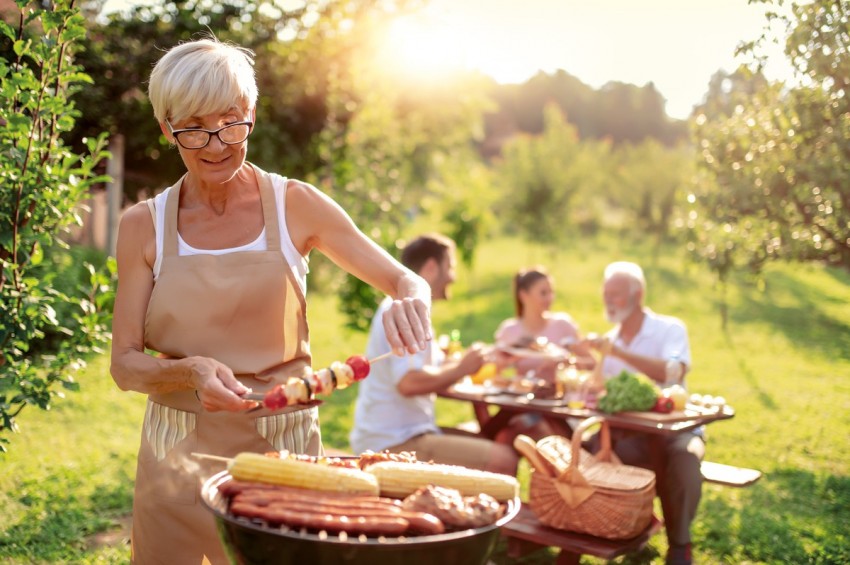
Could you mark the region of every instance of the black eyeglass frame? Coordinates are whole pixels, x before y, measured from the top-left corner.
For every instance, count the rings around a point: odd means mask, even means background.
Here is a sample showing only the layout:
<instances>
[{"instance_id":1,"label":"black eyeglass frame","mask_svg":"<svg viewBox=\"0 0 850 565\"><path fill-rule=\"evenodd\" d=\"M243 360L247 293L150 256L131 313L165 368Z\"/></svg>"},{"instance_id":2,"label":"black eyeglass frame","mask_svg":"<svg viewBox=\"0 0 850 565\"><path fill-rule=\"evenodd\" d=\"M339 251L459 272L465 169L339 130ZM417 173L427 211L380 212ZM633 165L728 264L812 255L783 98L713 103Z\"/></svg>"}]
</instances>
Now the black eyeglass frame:
<instances>
[{"instance_id":1,"label":"black eyeglass frame","mask_svg":"<svg viewBox=\"0 0 850 565\"><path fill-rule=\"evenodd\" d=\"M253 131L254 122L250 120L235 122L221 127L215 130L210 130L198 128L191 128L175 130L168 120L164 120L170 132L180 146L185 149L192 150L205 148L211 140L213 135L217 136L221 143L228 145L236 145L244 142ZM248 133L242 140L234 142L225 141L219 134L222 130L241 125L249 125ZM198 133L202 132L208 135L207 141L203 145L196 147L186 147L180 140L179 134L188 132Z\"/></svg>"}]
</instances>

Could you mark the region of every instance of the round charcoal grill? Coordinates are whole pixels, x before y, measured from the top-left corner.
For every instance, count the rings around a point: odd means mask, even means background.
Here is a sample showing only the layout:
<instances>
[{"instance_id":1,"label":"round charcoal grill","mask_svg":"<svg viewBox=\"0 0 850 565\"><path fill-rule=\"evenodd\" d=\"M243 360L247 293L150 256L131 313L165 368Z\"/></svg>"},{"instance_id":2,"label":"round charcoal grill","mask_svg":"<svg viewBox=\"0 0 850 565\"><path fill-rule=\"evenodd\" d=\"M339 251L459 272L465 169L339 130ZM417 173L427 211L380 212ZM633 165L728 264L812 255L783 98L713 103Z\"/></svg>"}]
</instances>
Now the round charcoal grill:
<instances>
[{"instance_id":1,"label":"round charcoal grill","mask_svg":"<svg viewBox=\"0 0 850 565\"><path fill-rule=\"evenodd\" d=\"M519 498L508 502L505 515L493 525L451 532L437 535L372 538L310 532L270 526L230 514L227 510L227 499L219 493L218 486L231 479L228 471L222 471L205 481L201 492L203 503L214 515L222 542L233 563L264 565L339 565L484 565L499 539L499 528L515 517L521 508Z\"/></svg>"}]
</instances>

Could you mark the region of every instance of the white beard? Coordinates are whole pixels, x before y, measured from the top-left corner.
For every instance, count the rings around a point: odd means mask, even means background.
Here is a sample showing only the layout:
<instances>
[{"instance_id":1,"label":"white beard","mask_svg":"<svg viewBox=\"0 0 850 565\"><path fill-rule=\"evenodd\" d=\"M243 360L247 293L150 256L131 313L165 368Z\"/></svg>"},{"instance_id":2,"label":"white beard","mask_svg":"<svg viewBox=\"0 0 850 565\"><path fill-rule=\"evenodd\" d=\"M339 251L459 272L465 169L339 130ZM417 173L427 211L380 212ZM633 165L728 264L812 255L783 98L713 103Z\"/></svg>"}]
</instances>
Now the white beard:
<instances>
[{"instance_id":1,"label":"white beard","mask_svg":"<svg viewBox=\"0 0 850 565\"><path fill-rule=\"evenodd\" d=\"M606 308L605 313L606 319L610 322L614 324L620 324L631 315L634 310L635 306L631 305L624 308L616 308L612 309Z\"/></svg>"}]
</instances>

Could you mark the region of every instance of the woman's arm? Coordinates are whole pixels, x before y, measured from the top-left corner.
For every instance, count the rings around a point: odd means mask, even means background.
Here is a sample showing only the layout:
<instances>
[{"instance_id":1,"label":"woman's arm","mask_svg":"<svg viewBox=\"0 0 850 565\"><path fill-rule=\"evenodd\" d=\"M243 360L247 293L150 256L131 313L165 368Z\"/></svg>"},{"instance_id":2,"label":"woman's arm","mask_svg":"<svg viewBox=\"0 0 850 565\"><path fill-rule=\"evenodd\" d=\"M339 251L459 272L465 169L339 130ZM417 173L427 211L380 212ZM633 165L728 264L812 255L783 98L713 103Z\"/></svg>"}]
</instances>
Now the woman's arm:
<instances>
[{"instance_id":1,"label":"woman's arm","mask_svg":"<svg viewBox=\"0 0 850 565\"><path fill-rule=\"evenodd\" d=\"M132 390L147 394L193 389L199 390L202 401L208 410L240 410L255 404L238 398L248 390L233 375L230 369L213 359L202 357L191 357L177 360L153 357L144 351L144 320L154 284L152 266L155 259L155 234L152 220L146 204L142 202L132 207L121 217L117 245L118 284L113 315L111 369L112 378L122 390Z\"/></svg>"},{"instance_id":2,"label":"woman's arm","mask_svg":"<svg viewBox=\"0 0 850 565\"><path fill-rule=\"evenodd\" d=\"M305 256L313 249L317 249L346 271L392 297L394 302L382 319L388 340L395 354L414 353L425 349L427 341L432 338L430 316L431 290L426 281L402 265L358 229L349 216L337 203L310 185L292 180L288 183L286 199L287 223L293 243L298 251Z\"/></svg>"}]
</instances>

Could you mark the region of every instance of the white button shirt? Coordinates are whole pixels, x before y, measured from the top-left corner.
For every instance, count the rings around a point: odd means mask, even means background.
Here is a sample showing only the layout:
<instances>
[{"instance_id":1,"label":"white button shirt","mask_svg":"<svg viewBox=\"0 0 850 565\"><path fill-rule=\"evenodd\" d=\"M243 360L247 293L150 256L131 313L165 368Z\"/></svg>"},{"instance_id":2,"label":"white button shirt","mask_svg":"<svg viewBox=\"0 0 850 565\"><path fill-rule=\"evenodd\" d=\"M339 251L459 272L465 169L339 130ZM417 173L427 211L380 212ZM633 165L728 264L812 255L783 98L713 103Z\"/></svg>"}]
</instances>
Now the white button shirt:
<instances>
[{"instance_id":1,"label":"white button shirt","mask_svg":"<svg viewBox=\"0 0 850 565\"><path fill-rule=\"evenodd\" d=\"M691 367L691 356L687 331L683 322L677 318L657 314L648 308L644 308L645 317L639 331L628 345L619 337L620 329L619 324L605 335L619 348L638 355L683 363L687 369ZM605 357L603 364L602 373L606 379L617 376L623 369L636 374L640 372L620 358L612 355Z\"/></svg>"},{"instance_id":2,"label":"white button shirt","mask_svg":"<svg viewBox=\"0 0 850 565\"><path fill-rule=\"evenodd\" d=\"M444 354L436 344L436 340L430 340L424 351L399 357L394 355L372 365L369 376L358 384L359 388L354 417L354 426L350 435L350 442L355 455L370 450L378 452L402 443L411 438L424 433L441 433L435 421L434 405L436 394L428 394L405 397L398 392L397 385L409 370L420 370L426 366L440 366L444 360ZM372 321L366 355L370 359L391 351L382 323L383 314L393 302L387 297L379 307Z\"/></svg>"}]
</instances>

